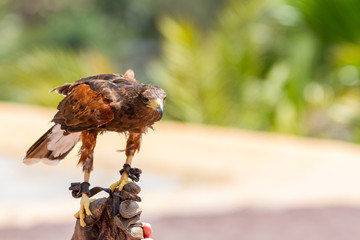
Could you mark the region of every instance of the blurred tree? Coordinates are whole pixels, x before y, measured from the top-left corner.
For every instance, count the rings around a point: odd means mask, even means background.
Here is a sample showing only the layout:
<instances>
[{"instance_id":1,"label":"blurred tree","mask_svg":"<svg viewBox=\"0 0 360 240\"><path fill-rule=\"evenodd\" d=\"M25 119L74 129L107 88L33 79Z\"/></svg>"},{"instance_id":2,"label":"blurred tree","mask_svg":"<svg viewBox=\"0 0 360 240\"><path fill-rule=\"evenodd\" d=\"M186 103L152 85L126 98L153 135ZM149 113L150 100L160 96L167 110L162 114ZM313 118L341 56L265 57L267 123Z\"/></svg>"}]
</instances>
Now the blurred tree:
<instances>
[{"instance_id":1,"label":"blurred tree","mask_svg":"<svg viewBox=\"0 0 360 240\"><path fill-rule=\"evenodd\" d=\"M359 86L360 54L359 42L360 2L355 0L344 1L336 0L297 0L293 1L279 0L233 0L165 1L127 0L111 1L89 0L69 1L35 0L31 1L13 0L0 1L0 68L2 75L0 82L0 99L53 106L59 100L46 93L54 86L89 75L107 72L122 72L127 68L135 69L138 80L155 82L164 87L169 95L166 111L169 119L219 125L341 139L360 142Z\"/></svg>"},{"instance_id":2,"label":"blurred tree","mask_svg":"<svg viewBox=\"0 0 360 240\"><path fill-rule=\"evenodd\" d=\"M157 2L142 0L136 1L128 0L110 1L88 0L71 1L67 0L54 2L50 0L37 0L29 1L16 0L12 1L2 1L0 5L0 33L4 36L0 41L0 61L7 65L13 64L12 59L21 58L23 54L27 55L39 48L44 52L48 49L65 49L66 53L70 48L75 55L85 51L93 51L100 52L110 60L119 73L127 68L136 69L138 79L147 79L143 73L149 60L157 56L159 51L158 40L160 36L156 26L156 20L160 15L169 14L179 16L184 14L184 8L180 8L175 0ZM181 6L187 6L192 8L187 10L189 17L193 17L198 22L210 22L207 18L211 12L216 12L216 6L220 5L223 1L215 0L208 1L202 0L197 3L193 2L182 3ZM8 79L8 83L4 82L0 84L4 88L15 88L11 85L12 79ZM7 100L11 99L8 93L7 97L0 97ZM201 17L197 14L201 12Z\"/></svg>"},{"instance_id":3,"label":"blurred tree","mask_svg":"<svg viewBox=\"0 0 360 240\"><path fill-rule=\"evenodd\" d=\"M325 34L320 38L314 33L316 29L310 26L300 4L289 5L282 1L268 1L264 0L252 1L241 1L231 1L219 14L214 28L204 32L197 26L186 20L161 19L159 26L164 37L162 61L152 62L149 72L153 80L164 86L169 95L167 109L169 117L179 120L214 124L238 126L244 128L275 131L323 137L330 137L348 140L357 140L359 138L350 134L360 116L357 109L359 95L356 91L348 91L354 88L357 77L357 67L341 70L343 75L352 74L351 80L338 81L335 66L344 67L332 50L338 48L338 39L343 40L342 46L346 46L348 41L354 41L358 28L347 21L351 34L345 34L343 38L327 38ZM348 4L338 4L333 7L348 9ZM318 8L313 10L312 17L316 18ZM344 86L349 90L343 92ZM321 22L324 26L329 22ZM344 13L341 18L347 18ZM314 8L319 6L314 3Z\"/></svg>"},{"instance_id":4,"label":"blurred tree","mask_svg":"<svg viewBox=\"0 0 360 240\"><path fill-rule=\"evenodd\" d=\"M1 65L0 71L6 74L5 79L10 80L11 88L8 88L10 82L0 81L0 94L4 100L9 100L19 102L23 102L48 106L55 106L63 98L55 94L48 94L49 90L59 85L79 79L85 76L95 75L100 72L114 72L114 68L107 58L97 52L86 52L78 53L70 50L62 49L49 49L43 50L39 49L27 54L23 54L21 58L16 59L12 61L7 65Z\"/></svg>"},{"instance_id":5,"label":"blurred tree","mask_svg":"<svg viewBox=\"0 0 360 240\"><path fill-rule=\"evenodd\" d=\"M341 42L346 41L354 43L358 43L360 36L360 30L356 26L360 26L360 18L359 14L360 10L360 5L358 0L349 0L345 1L339 0L320 0L316 1L308 0L297 0L295 1L289 1L289 4L292 4L298 8L302 13L308 25L325 43L334 42Z\"/></svg>"}]
</instances>

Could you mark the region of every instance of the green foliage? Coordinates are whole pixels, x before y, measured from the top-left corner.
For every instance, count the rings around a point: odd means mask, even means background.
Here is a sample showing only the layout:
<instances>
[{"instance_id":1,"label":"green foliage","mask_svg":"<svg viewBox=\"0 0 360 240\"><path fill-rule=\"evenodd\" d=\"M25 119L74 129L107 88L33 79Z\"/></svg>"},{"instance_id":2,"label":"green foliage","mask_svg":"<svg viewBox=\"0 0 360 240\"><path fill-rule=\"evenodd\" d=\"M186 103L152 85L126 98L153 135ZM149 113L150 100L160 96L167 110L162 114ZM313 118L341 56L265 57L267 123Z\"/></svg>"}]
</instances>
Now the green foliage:
<instances>
[{"instance_id":1,"label":"green foliage","mask_svg":"<svg viewBox=\"0 0 360 240\"><path fill-rule=\"evenodd\" d=\"M5 79L11 81L0 81L0 94L4 100L7 100L37 104L45 106L56 106L59 101L62 97L52 94L48 94L49 90L65 83L74 81L86 76L107 72L114 72L114 69L109 61L104 56L97 52L84 52L80 54L70 50L62 49L42 50L40 49L23 55L7 64L0 67L0 71L6 74Z\"/></svg>"},{"instance_id":2,"label":"green foliage","mask_svg":"<svg viewBox=\"0 0 360 240\"><path fill-rule=\"evenodd\" d=\"M102 73L121 72L128 68L134 68L137 78L143 82L154 82L162 86L168 93L165 118L177 120L320 137L327 137L360 142L360 96L359 89L360 49L359 45L360 27L360 2L356 0L293 0L230 0L226 1L212 0L187 1L163 0L158 1L136 0L103 1L99 0L58 1L44 0L23 1L19 0L7 1L0 2L0 70L2 74L0 81L0 100L13 101L55 106L61 97L46 92L53 87L85 76Z\"/></svg>"},{"instance_id":3,"label":"green foliage","mask_svg":"<svg viewBox=\"0 0 360 240\"><path fill-rule=\"evenodd\" d=\"M318 37L316 28L312 28L299 5L292 6L285 3L264 0L250 1L232 1L219 13L215 27L208 31L204 31L187 20L162 19L158 25L164 37L162 59L150 65L149 73L155 81L165 88L169 95L167 107L168 117L179 120L255 129L324 137L330 137L348 140L358 140L357 135L351 133L357 129L357 123L360 119L359 108L358 49L347 43L351 36L355 36L359 31L357 25L347 22L350 34L345 34L344 37L328 38L322 27L324 39ZM324 11L316 5L310 15L315 18ZM348 9L349 6L343 3L335 7ZM343 40L340 46L338 40ZM324 25L328 23L320 21Z\"/></svg>"},{"instance_id":4,"label":"green foliage","mask_svg":"<svg viewBox=\"0 0 360 240\"><path fill-rule=\"evenodd\" d=\"M360 26L360 19L359 15L360 9L360 3L356 0L319 0L315 1L311 0L298 0L296 1L289 1L301 11L307 23L321 39L325 42L337 41L338 42L347 41L355 43L358 43L360 36L360 31L356 26Z\"/></svg>"}]
</instances>

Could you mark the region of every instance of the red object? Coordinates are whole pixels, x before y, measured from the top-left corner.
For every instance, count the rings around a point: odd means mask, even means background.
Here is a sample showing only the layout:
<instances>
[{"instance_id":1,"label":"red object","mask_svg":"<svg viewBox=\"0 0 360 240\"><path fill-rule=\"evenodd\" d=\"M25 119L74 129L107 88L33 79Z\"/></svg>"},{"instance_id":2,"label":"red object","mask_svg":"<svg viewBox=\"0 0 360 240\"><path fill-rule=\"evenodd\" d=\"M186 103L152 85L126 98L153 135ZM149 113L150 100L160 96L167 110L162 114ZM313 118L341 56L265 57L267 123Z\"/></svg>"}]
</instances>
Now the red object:
<instances>
[{"instance_id":1,"label":"red object","mask_svg":"<svg viewBox=\"0 0 360 240\"><path fill-rule=\"evenodd\" d=\"M152 229L150 224L148 223L143 223L143 228L144 236L145 240L147 238L151 238L152 236Z\"/></svg>"},{"instance_id":2,"label":"red object","mask_svg":"<svg viewBox=\"0 0 360 240\"><path fill-rule=\"evenodd\" d=\"M144 223L144 222L142 223L143 227L142 225L144 236L144 240L151 240L152 238L152 229L150 224L148 223ZM128 236L127 239L127 240L131 240Z\"/></svg>"}]
</instances>

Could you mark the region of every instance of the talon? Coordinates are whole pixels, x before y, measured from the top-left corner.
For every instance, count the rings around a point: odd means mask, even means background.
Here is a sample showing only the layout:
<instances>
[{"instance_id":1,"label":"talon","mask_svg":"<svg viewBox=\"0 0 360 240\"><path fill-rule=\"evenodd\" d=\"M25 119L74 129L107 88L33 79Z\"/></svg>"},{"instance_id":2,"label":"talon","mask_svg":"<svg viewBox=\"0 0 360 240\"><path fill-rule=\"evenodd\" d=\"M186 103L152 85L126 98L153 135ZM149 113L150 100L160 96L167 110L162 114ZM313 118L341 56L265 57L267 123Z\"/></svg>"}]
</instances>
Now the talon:
<instances>
[{"instance_id":1,"label":"talon","mask_svg":"<svg viewBox=\"0 0 360 240\"><path fill-rule=\"evenodd\" d=\"M97 199L89 199L88 195L84 193L83 192L80 202L80 209L76 214L75 212L74 217L79 219L80 221L80 225L83 227L87 226L86 225L85 220L85 216L87 215L93 218L92 213L89 206L91 205L89 204Z\"/></svg>"},{"instance_id":2,"label":"talon","mask_svg":"<svg viewBox=\"0 0 360 240\"><path fill-rule=\"evenodd\" d=\"M112 192L114 192L117 187L119 188L119 191L121 191L125 185L126 184L130 182L131 182L128 177L128 173L127 172L123 172L121 176L120 180L114 183L109 187Z\"/></svg>"},{"instance_id":3,"label":"talon","mask_svg":"<svg viewBox=\"0 0 360 240\"><path fill-rule=\"evenodd\" d=\"M139 181L140 175L142 173L141 169L137 168L131 168L130 164L129 163L125 163L123 166L123 169L120 170L121 177L120 180L110 185L109 189L110 189L113 193L118 186L119 191L121 191L126 184L131 182L134 181L136 182ZM127 162L131 162L132 156L130 156L132 155L128 156ZM128 179L130 178L131 180Z\"/></svg>"}]
</instances>

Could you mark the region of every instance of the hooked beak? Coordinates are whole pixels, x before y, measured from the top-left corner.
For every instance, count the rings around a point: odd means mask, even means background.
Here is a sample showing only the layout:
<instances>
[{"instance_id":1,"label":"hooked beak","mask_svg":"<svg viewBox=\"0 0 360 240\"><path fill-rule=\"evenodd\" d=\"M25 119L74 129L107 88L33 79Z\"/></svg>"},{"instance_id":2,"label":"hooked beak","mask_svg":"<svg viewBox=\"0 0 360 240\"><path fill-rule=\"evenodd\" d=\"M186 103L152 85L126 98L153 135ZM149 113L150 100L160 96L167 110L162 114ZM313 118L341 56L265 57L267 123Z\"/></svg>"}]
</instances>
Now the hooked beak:
<instances>
[{"instance_id":1,"label":"hooked beak","mask_svg":"<svg viewBox=\"0 0 360 240\"><path fill-rule=\"evenodd\" d=\"M147 103L147 107L157 110L160 114L160 118L162 117L163 113L163 103L162 99L158 98L156 98L158 99L150 100L148 105Z\"/></svg>"}]
</instances>

